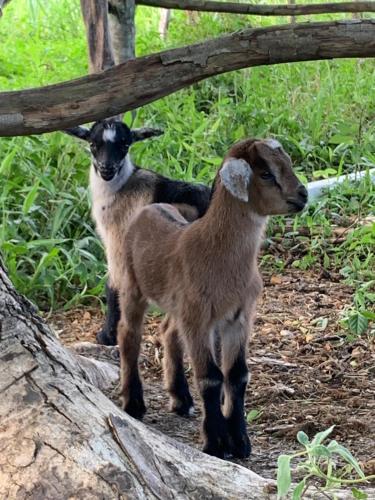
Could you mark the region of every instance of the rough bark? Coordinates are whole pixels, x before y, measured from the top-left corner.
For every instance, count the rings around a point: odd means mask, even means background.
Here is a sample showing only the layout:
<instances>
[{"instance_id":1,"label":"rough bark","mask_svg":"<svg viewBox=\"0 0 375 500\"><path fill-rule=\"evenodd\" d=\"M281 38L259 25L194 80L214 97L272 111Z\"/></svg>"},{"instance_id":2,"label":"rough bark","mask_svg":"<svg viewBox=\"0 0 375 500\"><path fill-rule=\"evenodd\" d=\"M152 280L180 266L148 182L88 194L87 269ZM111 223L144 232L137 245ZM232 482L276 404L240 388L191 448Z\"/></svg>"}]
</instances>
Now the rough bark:
<instances>
[{"instance_id":1,"label":"rough bark","mask_svg":"<svg viewBox=\"0 0 375 500\"><path fill-rule=\"evenodd\" d=\"M33 306L16 292L6 276L0 264L0 497L9 500L24 498L50 500L98 498L105 499L123 498L136 499L199 499L203 498L246 499L250 490L252 499L265 499L271 482L240 466L213 458L150 429L125 414L109 400L91 382L76 355L63 348L45 322L37 315Z\"/></svg>"},{"instance_id":2,"label":"rough bark","mask_svg":"<svg viewBox=\"0 0 375 500\"><path fill-rule=\"evenodd\" d=\"M9 0L0 0L0 18L2 15L2 11L5 6L11 1Z\"/></svg>"},{"instance_id":3,"label":"rough bark","mask_svg":"<svg viewBox=\"0 0 375 500\"><path fill-rule=\"evenodd\" d=\"M248 29L201 43L159 53L133 60L101 73L56 85L21 91L0 93L0 136L25 135L64 129L86 122L100 119L144 105L210 76L246 67L290 62L349 57L375 57L375 20L358 21L343 21L276 26L268 28Z\"/></svg>"},{"instance_id":4,"label":"rough bark","mask_svg":"<svg viewBox=\"0 0 375 500\"><path fill-rule=\"evenodd\" d=\"M369 1L328 3L301 5L260 5L209 0L136 0L136 4L155 7L159 7L169 9L190 10L229 13L242 14L248 14L270 16L279 16L302 15L332 13L359 12L375 12L375 1Z\"/></svg>"},{"instance_id":5,"label":"rough bark","mask_svg":"<svg viewBox=\"0 0 375 500\"><path fill-rule=\"evenodd\" d=\"M108 6L109 10L109 25L113 49L115 56L115 63L119 64L135 57L135 0L109 0Z\"/></svg>"},{"instance_id":6,"label":"rough bark","mask_svg":"<svg viewBox=\"0 0 375 500\"><path fill-rule=\"evenodd\" d=\"M89 59L89 69L90 73L97 73L109 68L114 65L114 59L108 27L108 11L107 0L81 0L81 9L86 31Z\"/></svg>"}]
</instances>

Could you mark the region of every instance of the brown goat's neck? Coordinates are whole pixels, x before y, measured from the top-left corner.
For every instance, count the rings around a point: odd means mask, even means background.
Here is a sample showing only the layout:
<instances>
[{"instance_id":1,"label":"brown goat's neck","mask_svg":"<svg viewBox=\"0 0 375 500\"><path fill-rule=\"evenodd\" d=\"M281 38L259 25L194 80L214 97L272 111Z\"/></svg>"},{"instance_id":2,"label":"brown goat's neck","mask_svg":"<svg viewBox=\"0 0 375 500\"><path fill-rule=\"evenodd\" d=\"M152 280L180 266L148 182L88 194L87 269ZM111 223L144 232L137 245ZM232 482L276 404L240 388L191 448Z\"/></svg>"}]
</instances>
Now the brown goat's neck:
<instances>
[{"instance_id":1,"label":"brown goat's neck","mask_svg":"<svg viewBox=\"0 0 375 500\"><path fill-rule=\"evenodd\" d=\"M237 199L233 196L218 181L209 207L207 212L204 217L194 224L199 224L206 238L205 246L212 246L215 251L219 252L222 247L226 253L229 247L233 249L233 253L247 261L256 259L260 246L265 226L267 221L267 217L260 215L254 211L248 202L246 203Z\"/></svg>"}]
</instances>

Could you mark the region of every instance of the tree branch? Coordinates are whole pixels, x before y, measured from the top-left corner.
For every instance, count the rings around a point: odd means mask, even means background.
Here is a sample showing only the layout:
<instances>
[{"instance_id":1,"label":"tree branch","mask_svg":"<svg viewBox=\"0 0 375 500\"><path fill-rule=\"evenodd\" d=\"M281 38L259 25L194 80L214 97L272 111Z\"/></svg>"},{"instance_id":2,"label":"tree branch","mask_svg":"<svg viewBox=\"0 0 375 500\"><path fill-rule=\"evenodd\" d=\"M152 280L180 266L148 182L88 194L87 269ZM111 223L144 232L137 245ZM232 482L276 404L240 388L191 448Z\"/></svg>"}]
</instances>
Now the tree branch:
<instances>
[{"instance_id":1,"label":"tree branch","mask_svg":"<svg viewBox=\"0 0 375 500\"><path fill-rule=\"evenodd\" d=\"M108 27L107 0L81 0L81 9L86 31L87 42L89 55L89 69L90 73L98 73L113 66L115 62L112 50Z\"/></svg>"},{"instance_id":2,"label":"tree branch","mask_svg":"<svg viewBox=\"0 0 375 500\"><path fill-rule=\"evenodd\" d=\"M347 2L303 5L259 5L229 2L222 2L210 0L136 0L136 4L141 5L171 9L217 12L227 13L246 14L270 16L275 15L279 16L302 15L332 13L349 12L375 12L375 1L369 1Z\"/></svg>"},{"instance_id":3,"label":"tree branch","mask_svg":"<svg viewBox=\"0 0 375 500\"><path fill-rule=\"evenodd\" d=\"M144 105L211 76L246 67L292 62L351 57L375 57L375 20L358 21L343 21L276 26L267 28L248 29L201 43L159 53L136 59L94 75L51 86L14 92L0 93L0 136L26 135L64 129L86 122L105 118Z\"/></svg>"},{"instance_id":4,"label":"tree branch","mask_svg":"<svg viewBox=\"0 0 375 500\"><path fill-rule=\"evenodd\" d=\"M126 62L126 61L135 57L135 25L134 21L135 13L135 4L134 0L109 0L108 4L109 16L109 23L112 42L115 58L115 63L118 64Z\"/></svg>"}]
</instances>

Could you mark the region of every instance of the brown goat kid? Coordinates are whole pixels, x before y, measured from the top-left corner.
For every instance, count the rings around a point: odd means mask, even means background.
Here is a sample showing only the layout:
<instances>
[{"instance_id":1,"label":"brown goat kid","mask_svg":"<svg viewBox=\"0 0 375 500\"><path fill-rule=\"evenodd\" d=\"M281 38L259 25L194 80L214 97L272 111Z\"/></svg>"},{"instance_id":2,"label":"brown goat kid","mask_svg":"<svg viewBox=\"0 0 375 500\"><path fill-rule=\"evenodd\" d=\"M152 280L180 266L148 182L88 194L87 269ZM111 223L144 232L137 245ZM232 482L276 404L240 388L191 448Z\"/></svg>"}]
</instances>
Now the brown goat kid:
<instances>
[{"instance_id":1,"label":"brown goat kid","mask_svg":"<svg viewBox=\"0 0 375 500\"><path fill-rule=\"evenodd\" d=\"M183 368L183 343L186 347L193 367L197 387L203 400L204 408L203 432L205 452L220 457L231 455L241 458L249 456L251 449L244 416L244 398L248 377L246 356L249 333L254 319L256 301L262 289L262 280L257 267L257 257L268 215L296 213L305 207L308 193L293 172L290 158L276 140L246 139L234 145L229 151L216 177L211 202L205 216L189 224L173 206L165 204L154 204L143 208L130 224L125 243L126 249L125 276L120 293L121 318L118 334L121 358L123 408L134 417L142 418L145 408L138 366L143 317L149 301L157 304L172 317L171 325L164 333L166 385L171 397L172 408L181 413L189 414L192 409L192 402ZM215 338L216 334L220 340L220 359L216 359ZM221 403L222 387L224 391L224 406L222 412Z\"/></svg>"}]
</instances>

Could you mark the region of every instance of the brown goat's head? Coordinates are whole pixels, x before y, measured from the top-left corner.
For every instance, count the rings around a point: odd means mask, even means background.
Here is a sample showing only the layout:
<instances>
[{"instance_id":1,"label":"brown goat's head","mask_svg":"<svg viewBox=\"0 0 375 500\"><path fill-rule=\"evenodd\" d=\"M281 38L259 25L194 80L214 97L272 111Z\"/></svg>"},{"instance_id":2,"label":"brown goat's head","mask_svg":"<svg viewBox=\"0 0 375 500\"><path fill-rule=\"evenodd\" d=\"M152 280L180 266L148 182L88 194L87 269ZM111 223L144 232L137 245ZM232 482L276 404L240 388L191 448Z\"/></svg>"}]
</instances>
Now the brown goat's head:
<instances>
[{"instance_id":1,"label":"brown goat's head","mask_svg":"<svg viewBox=\"0 0 375 500\"><path fill-rule=\"evenodd\" d=\"M235 197L248 203L259 215L267 215L286 214L299 212L305 207L308 197L306 189L293 172L291 159L279 142L273 139L260 140L254 139L246 139L234 145L229 151L219 173L223 186Z\"/></svg>"}]
</instances>

